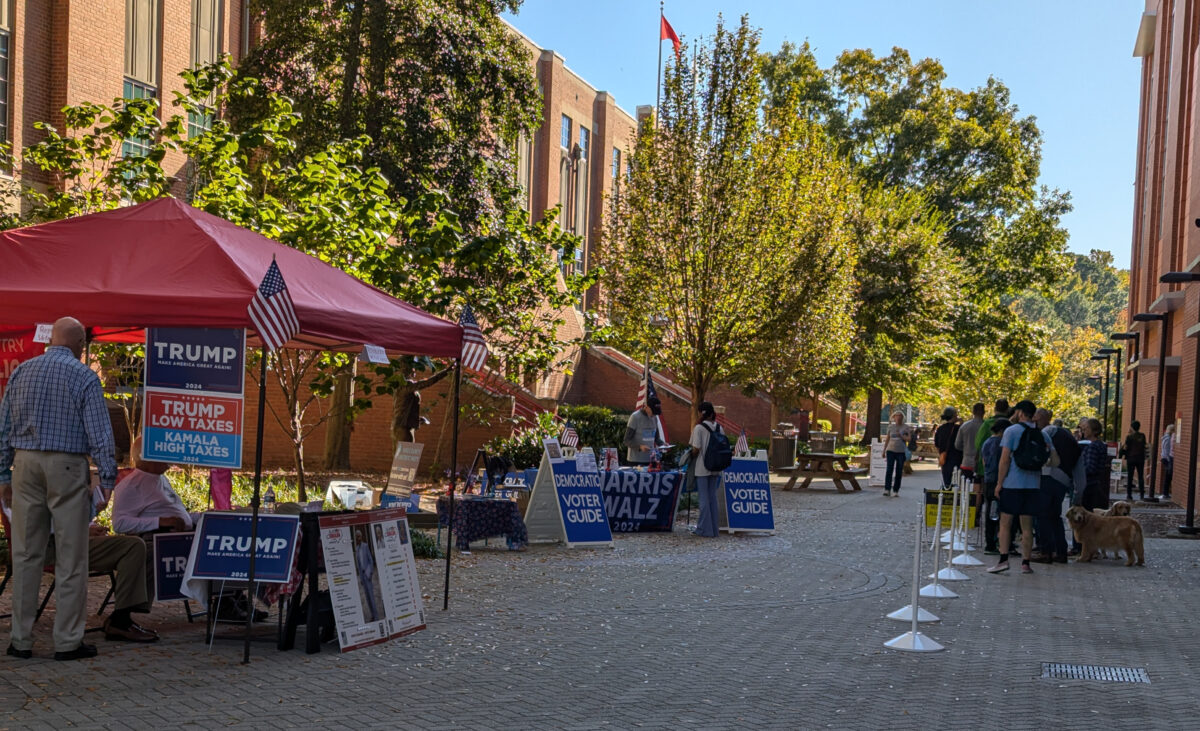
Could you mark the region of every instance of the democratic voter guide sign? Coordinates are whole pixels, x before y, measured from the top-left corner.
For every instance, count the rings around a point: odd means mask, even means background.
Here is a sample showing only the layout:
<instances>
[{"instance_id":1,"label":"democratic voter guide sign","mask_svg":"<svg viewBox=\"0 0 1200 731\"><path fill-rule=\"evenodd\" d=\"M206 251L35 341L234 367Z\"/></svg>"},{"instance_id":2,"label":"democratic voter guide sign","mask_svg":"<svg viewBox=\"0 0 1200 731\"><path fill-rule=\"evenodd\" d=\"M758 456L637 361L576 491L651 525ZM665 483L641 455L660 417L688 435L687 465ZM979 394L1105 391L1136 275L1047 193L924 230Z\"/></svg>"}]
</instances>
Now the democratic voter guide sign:
<instances>
[{"instance_id":1,"label":"democratic voter guide sign","mask_svg":"<svg viewBox=\"0 0 1200 731\"><path fill-rule=\"evenodd\" d=\"M768 464L765 459L755 459L735 458L728 469L722 472L727 522L725 526L730 532L747 531L771 532L775 530Z\"/></svg>"},{"instance_id":2,"label":"democratic voter guide sign","mask_svg":"<svg viewBox=\"0 0 1200 731\"><path fill-rule=\"evenodd\" d=\"M547 444L532 490L525 520L531 543L564 541L568 547L595 546L614 546L601 487L601 475L595 471L580 471L574 458L563 458L555 440L546 440L554 444Z\"/></svg>"},{"instance_id":3,"label":"democratic voter guide sign","mask_svg":"<svg viewBox=\"0 0 1200 731\"><path fill-rule=\"evenodd\" d=\"M252 515L248 513L222 512L207 512L201 518L193 543L184 580L185 584L195 580L244 580L248 579L251 538ZM256 542L255 581L267 583L285 583L289 580L297 546L300 523L298 515L260 514Z\"/></svg>"},{"instance_id":4,"label":"democratic voter guide sign","mask_svg":"<svg viewBox=\"0 0 1200 731\"><path fill-rule=\"evenodd\" d=\"M149 328L147 332L142 456L147 460L221 468L240 469L242 460L243 402L245 359L245 331L240 329L184 328Z\"/></svg>"}]
</instances>

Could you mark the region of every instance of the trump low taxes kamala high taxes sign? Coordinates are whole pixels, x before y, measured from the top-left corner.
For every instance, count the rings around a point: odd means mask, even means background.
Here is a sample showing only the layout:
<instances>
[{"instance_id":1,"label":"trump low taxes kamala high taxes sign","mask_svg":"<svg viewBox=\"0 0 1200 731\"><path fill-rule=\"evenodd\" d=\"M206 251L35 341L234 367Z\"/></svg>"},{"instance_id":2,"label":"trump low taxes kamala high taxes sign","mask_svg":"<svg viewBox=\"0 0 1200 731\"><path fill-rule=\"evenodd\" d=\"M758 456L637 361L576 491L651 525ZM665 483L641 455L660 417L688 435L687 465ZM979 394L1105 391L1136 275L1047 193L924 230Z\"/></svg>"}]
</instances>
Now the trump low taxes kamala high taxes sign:
<instances>
[{"instance_id":1,"label":"trump low taxes kamala high taxes sign","mask_svg":"<svg viewBox=\"0 0 1200 731\"><path fill-rule=\"evenodd\" d=\"M236 469L241 468L243 413L245 331L240 329L182 328L152 328L147 330L145 396L143 427L143 457L148 460Z\"/></svg>"}]
</instances>

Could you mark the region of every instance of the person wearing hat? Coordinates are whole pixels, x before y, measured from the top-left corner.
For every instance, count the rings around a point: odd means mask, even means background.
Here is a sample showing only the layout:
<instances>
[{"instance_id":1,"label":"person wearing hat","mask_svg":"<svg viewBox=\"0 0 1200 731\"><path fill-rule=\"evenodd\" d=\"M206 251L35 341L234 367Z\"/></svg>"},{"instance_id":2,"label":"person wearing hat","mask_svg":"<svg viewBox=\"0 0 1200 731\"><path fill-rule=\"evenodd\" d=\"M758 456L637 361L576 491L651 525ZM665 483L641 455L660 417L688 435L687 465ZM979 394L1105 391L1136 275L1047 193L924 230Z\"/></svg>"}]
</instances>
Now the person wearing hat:
<instances>
[{"instance_id":1,"label":"person wearing hat","mask_svg":"<svg viewBox=\"0 0 1200 731\"><path fill-rule=\"evenodd\" d=\"M956 439L959 429L957 418L957 410L953 407L946 407L942 415L942 423L935 432L934 441L939 454L939 464L941 468L943 487L947 488L953 484L954 469L962 463L962 452L955 447Z\"/></svg>"},{"instance_id":2,"label":"person wearing hat","mask_svg":"<svg viewBox=\"0 0 1200 731\"><path fill-rule=\"evenodd\" d=\"M658 422L657 418L661 413L661 401L655 396L650 396L642 407L631 414L628 421L623 444L627 447L627 461L634 465L647 465L651 462L655 446L662 443L658 436Z\"/></svg>"}]
</instances>

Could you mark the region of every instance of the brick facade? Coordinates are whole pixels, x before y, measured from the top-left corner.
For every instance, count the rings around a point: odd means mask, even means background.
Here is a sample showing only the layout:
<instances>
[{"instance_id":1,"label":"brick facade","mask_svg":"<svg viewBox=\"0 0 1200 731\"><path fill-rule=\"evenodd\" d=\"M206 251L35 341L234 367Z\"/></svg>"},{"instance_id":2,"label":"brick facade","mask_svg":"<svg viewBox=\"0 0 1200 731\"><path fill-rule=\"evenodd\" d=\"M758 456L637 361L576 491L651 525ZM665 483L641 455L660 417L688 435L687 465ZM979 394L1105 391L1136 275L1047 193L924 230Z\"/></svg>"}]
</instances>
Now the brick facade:
<instances>
[{"instance_id":1,"label":"brick facade","mask_svg":"<svg viewBox=\"0 0 1200 731\"><path fill-rule=\"evenodd\" d=\"M1196 121L1197 49L1200 44L1200 0L1147 0L1136 38L1134 55L1141 58L1142 78L1134 198L1129 303L1130 315L1147 312L1167 314L1166 328L1161 322L1132 322L1132 330L1141 334L1141 353L1129 353L1123 392L1122 432L1134 418L1142 422L1142 430L1151 438L1168 424L1179 422L1181 432L1175 447L1175 467L1171 493L1177 501L1185 500L1192 431L1192 398L1197 376L1196 343L1186 332L1196 326L1200 303L1200 285L1163 284L1158 280L1166 272L1199 270L1200 243L1194 223L1200 216L1200 185L1192 183L1196 165L1192 148L1198 136ZM1159 358L1164 329L1168 356L1162 365L1165 375L1160 424L1153 424L1159 377ZM1135 411L1132 375L1134 367L1139 372Z\"/></svg>"}]
</instances>

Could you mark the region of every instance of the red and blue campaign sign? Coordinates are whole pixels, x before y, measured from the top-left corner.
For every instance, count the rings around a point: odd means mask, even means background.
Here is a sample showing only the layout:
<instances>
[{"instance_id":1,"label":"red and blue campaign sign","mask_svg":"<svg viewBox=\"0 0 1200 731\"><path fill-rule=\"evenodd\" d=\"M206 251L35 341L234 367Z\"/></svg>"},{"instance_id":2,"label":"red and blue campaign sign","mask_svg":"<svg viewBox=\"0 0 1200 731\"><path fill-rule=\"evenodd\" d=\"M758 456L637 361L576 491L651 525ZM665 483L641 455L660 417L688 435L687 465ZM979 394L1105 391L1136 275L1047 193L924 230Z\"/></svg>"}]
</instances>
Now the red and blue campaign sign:
<instances>
[{"instance_id":1,"label":"red and blue campaign sign","mask_svg":"<svg viewBox=\"0 0 1200 731\"><path fill-rule=\"evenodd\" d=\"M599 472L580 472L571 458L552 463L554 483L568 545L604 544L611 545L613 539L601 489L601 478Z\"/></svg>"},{"instance_id":2,"label":"red and blue campaign sign","mask_svg":"<svg viewBox=\"0 0 1200 731\"><path fill-rule=\"evenodd\" d=\"M774 531L773 507L767 460L758 459L733 459L730 467L723 472L724 488L728 527L732 531L744 530L751 531Z\"/></svg>"},{"instance_id":3,"label":"red and blue campaign sign","mask_svg":"<svg viewBox=\"0 0 1200 731\"><path fill-rule=\"evenodd\" d=\"M149 328L147 332L145 387L242 395L244 387L245 329L189 328Z\"/></svg>"},{"instance_id":4,"label":"red and blue campaign sign","mask_svg":"<svg viewBox=\"0 0 1200 731\"><path fill-rule=\"evenodd\" d=\"M142 452L145 460L236 469L241 468L242 446L243 403L241 398L147 390L145 398Z\"/></svg>"},{"instance_id":5,"label":"red and blue campaign sign","mask_svg":"<svg viewBox=\"0 0 1200 731\"><path fill-rule=\"evenodd\" d=\"M184 581L203 580L244 580L248 579L251 538L252 515L247 513L208 512L203 515L197 529ZM300 525L298 515L260 514L258 520L255 566L255 581L270 583L285 583L289 580L294 561Z\"/></svg>"}]
</instances>

